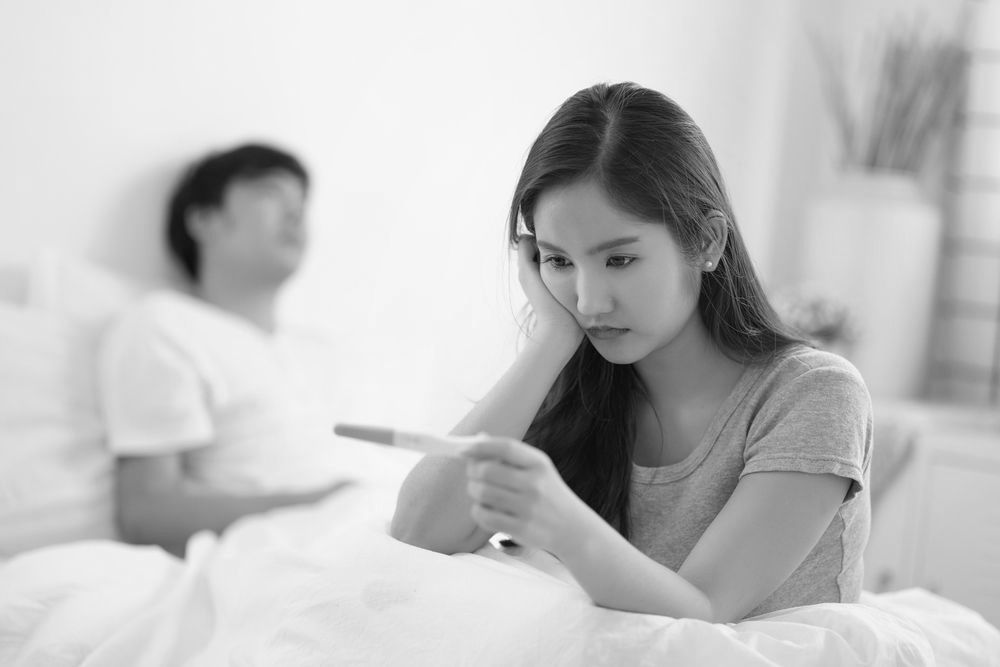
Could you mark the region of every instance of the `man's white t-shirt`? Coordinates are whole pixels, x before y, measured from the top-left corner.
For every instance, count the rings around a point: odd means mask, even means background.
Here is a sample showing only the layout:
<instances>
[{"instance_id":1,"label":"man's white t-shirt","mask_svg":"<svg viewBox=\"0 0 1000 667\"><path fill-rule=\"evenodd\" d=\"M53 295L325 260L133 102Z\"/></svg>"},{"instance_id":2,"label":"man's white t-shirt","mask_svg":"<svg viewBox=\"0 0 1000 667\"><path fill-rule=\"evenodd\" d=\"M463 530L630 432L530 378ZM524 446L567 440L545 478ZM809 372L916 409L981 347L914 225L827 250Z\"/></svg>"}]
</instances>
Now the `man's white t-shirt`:
<instances>
[{"instance_id":1,"label":"man's white t-shirt","mask_svg":"<svg viewBox=\"0 0 1000 667\"><path fill-rule=\"evenodd\" d=\"M235 493L262 493L320 488L350 476L334 451L340 444L331 433L330 406L322 404L322 393L316 390L304 365L303 341L283 334L270 334L242 318L179 292L157 291L146 296L115 321L103 341L99 377L102 403L108 430L108 446L115 455L135 457L182 453L187 478L207 489Z\"/></svg>"}]
</instances>

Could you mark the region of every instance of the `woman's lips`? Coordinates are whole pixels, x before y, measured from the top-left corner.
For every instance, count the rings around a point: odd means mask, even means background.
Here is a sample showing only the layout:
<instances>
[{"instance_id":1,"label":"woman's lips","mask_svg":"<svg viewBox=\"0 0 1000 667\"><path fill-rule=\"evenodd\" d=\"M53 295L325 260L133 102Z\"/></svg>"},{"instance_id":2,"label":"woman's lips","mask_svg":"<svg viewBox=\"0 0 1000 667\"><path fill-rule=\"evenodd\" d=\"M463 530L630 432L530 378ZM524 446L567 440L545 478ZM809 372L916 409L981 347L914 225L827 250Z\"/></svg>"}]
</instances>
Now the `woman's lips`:
<instances>
[{"instance_id":1,"label":"woman's lips","mask_svg":"<svg viewBox=\"0 0 1000 667\"><path fill-rule=\"evenodd\" d=\"M621 336L629 332L630 329L601 326L603 327L592 327L585 329L587 335L593 338L603 340L613 339Z\"/></svg>"}]
</instances>

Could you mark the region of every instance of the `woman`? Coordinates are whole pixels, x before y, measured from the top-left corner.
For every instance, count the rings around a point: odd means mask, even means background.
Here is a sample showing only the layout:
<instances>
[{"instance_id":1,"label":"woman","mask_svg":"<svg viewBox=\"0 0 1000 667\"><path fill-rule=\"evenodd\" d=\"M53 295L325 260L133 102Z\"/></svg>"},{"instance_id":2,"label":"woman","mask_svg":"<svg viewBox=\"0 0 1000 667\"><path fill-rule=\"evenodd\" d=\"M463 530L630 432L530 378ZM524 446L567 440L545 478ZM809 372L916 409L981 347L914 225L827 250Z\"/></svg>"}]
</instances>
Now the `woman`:
<instances>
[{"instance_id":1,"label":"woman","mask_svg":"<svg viewBox=\"0 0 1000 667\"><path fill-rule=\"evenodd\" d=\"M857 371L841 357L812 349L785 330L768 303L748 258L714 157L701 131L684 111L662 94L627 83L595 86L576 93L561 106L533 144L514 195L508 231L518 250L520 282L534 310L534 328L511 368L452 432L458 434L488 433L460 460L426 457L402 486L391 532L405 542L447 553L475 550L497 531L557 556L597 604L622 610L725 622L801 604L857 601L870 518L867 484L872 428L871 400Z\"/></svg>"}]
</instances>

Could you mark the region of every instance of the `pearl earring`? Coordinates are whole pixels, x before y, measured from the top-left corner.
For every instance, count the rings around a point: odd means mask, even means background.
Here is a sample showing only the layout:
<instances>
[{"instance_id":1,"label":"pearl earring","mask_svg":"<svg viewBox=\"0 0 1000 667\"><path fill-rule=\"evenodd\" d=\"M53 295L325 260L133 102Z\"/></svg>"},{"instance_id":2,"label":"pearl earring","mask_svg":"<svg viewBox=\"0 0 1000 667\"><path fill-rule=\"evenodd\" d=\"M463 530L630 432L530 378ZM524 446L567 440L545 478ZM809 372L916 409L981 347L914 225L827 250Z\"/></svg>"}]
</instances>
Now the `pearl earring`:
<instances>
[{"instance_id":1,"label":"pearl earring","mask_svg":"<svg viewBox=\"0 0 1000 667\"><path fill-rule=\"evenodd\" d=\"M711 260L707 260L703 263L706 269L710 269L713 267L713 263Z\"/></svg>"}]
</instances>

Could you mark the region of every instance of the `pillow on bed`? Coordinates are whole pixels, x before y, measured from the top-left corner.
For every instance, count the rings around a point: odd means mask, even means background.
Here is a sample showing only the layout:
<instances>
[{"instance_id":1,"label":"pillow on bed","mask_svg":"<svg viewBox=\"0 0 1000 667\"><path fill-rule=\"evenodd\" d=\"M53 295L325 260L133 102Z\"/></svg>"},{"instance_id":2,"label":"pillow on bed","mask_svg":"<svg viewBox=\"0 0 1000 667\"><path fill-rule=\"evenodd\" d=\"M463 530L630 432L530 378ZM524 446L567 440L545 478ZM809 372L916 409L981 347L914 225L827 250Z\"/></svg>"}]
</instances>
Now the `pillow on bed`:
<instances>
[{"instance_id":1,"label":"pillow on bed","mask_svg":"<svg viewBox=\"0 0 1000 667\"><path fill-rule=\"evenodd\" d=\"M45 249L40 252L31 264L24 289L26 304L33 309L45 311L82 327L85 335L98 337L106 323L144 290L142 286L120 274L90 261L51 249Z\"/></svg>"},{"instance_id":2,"label":"pillow on bed","mask_svg":"<svg viewBox=\"0 0 1000 667\"><path fill-rule=\"evenodd\" d=\"M113 462L104 445L104 430L96 394L96 349L103 326L139 289L105 269L80 260L45 252L26 270L25 303L0 301L0 559L27 549L76 539L115 538Z\"/></svg>"},{"instance_id":3,"label":"pillow on bed","mask_svg":"<svg viewBox=\"0 0 1000 667\"><path fill-rule=\"evenodd\" d=\"M113 537L113 482L111 460L104 448L102 426L95 399L92 345L84 328L52 315L20 306L0 303L0 555L5 556L33 547L87 537Z\"/></svg>"}]
</instances>

